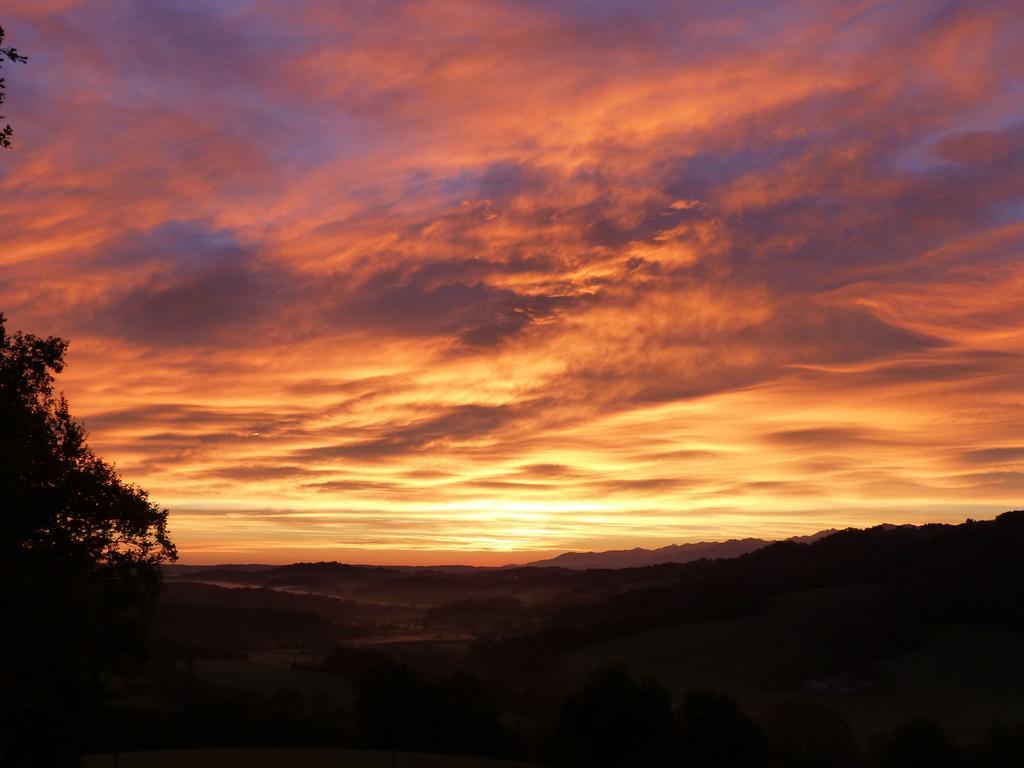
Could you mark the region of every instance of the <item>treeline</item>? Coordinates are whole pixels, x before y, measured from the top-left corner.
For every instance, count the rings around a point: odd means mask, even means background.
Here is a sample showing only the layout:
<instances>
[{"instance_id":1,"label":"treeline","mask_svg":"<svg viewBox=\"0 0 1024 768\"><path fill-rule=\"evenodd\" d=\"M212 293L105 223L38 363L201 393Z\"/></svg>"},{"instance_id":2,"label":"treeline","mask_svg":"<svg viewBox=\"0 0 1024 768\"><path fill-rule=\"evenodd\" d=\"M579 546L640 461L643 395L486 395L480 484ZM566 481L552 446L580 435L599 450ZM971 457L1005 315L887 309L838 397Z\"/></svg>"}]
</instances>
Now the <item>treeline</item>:
<instances>
[{"instance_id":1,"label":"treeline","mask_svg":"<svg viewBox=\"0 0 1024 768\"><path fill-rule=\"evenodd\" d=\"M250 651L282 649L302 649L309 652L328 653L341 641L365 637L385 631L393 631L404 624L416 626L420 612L393 606L363 603L318 595L297 594L264 588L222 588L205 583L168 583L156 607L152 636L180 658L233 656L243 658Z\"/></svg>"},{"instance_id":2,"label":"treeline","mask_svg":"<svg viewBox=\"0 0 1024 768\"><path fill-rule=\"evenodd\" d=\"M729 697L705 690L690 691L673 707L669 693L651 678L634 678L623 665L613 665L599 669L566 700L552 735L550 757L558 764L606 768L625 765L657 765L702 768L889 768L1003 768L1024 765L1024 727L995 726L980 744L957 745L938 724L924 719L909 720L867 744L859 743L843 716L821 705L794 698L752 717Z\"/></svg>"},{"instance_id":3,"label":"treeline","mask_svg":"<svg viewBox=\"0 0 1024 768\"><path fill-rule=\"evenodd\" d=\"M588 768L615 768L626 765L707 768L1015 768L1024 765L1024 726L995 725L977 744L958 744L935 722L913 718L864 743L857 740L841 714L800 697L752 712L730 697L706 690L690 691L677 702L656 680L632 675L624 664L599 667L565 696L546 719L508 721L483 679L463 671L447 676L429 676L372 651L341 649L326 661L323 668L354 683L357 696L351 707L333 707L296 689L282 688L269 697L226 696L179 676L175 710L155 713L128 707L103 712L89 725L91 746L98 751L222 746L275 747L344 747L519 758L542 764Z\"/></svg>"},{"instance_id":4,"label":"treeline","mask_svg":"<svg viewBox=\"0 0 1024 768\"><path fill-rule=\"evenodd\" d=\"M474 568L447 570L419 567L394 568L322 562L251 568L168 569L174 580L291 590L347 598L365 603L430 606L467 600L487 600L495 597L514 596L529 604L547 600L553 595L562 595L576 601L610 594L634 580L648 580L651 572L646 569L576 571L554 567Z\"/></svg>"}]
</instances>

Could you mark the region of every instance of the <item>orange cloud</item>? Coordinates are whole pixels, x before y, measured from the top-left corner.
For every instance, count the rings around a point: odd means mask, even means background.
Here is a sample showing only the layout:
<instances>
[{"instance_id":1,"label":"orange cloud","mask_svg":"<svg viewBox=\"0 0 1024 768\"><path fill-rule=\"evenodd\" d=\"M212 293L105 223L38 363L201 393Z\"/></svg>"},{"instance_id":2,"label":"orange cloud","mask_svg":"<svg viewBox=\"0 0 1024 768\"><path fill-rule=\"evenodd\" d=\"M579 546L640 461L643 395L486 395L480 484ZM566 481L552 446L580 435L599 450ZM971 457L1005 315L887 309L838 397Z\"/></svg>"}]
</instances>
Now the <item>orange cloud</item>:
<instances>
[{"instance_id":1,"label":"orange cloud","mask_svg":"<svg viewBox=\"0 0 1024 768\"><path fill-rule=\"evenodd\" d=\"M373 4L218 2L194 4L26 3L7 10L4 29L32 61L9 75L9 111L19 130L0 179L0 306L16 327L73 340L63 385L99 452L171 509L171 525L185 561L322 559L505 562L523 552L630 546L745 535L782 536L843 524L961 519L1019 506L1024 474L1019 366L1024 346L1024 122L1018 85L1024 72L1021 12L1008 3L631 3L409 2Z\"/></svg>"}]
</instances>

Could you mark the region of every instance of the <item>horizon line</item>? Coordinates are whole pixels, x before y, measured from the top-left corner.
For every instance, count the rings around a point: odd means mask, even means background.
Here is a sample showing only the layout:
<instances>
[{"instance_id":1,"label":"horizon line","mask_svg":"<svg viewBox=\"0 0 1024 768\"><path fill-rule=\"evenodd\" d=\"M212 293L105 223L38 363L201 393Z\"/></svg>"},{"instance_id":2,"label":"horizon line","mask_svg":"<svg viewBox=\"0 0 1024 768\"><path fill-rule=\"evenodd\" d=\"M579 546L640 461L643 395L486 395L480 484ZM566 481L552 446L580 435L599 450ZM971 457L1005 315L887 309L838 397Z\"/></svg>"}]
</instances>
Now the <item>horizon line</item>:
<instances>
[{"instance_id":1,"label":"horizon line","mask_svg":"<svg viewBox=\"0 0 1024 768\"><path fill-rule=\"evenodd\" d=\"M956 522L937 520L913 523L908 522L900 523L883 522L865 526L847 525L829 526L809 534L797 534L782 537L736 536L720 539L705 539L694 541L673 542L660 546L646 547L614 548L599 550L572 549L488 551L467 551L438 549L426 550L379 550L383 553L399 554L412 551L428 556L434 553L449 553L462 552L470 558L491 557L495 563L461 562L443 560L427 562L397 561L390 558L382 562L357 562L352 560L324 559L308 559L265 561L258 560L238 561L221 560L217 561L178 561L164 565L196 568L237 567L265 567L269 568L302 564L336 564L360 567L401 568L469 568L492 569L527 567L565 555L598 555L625 552L652 552L674 547L678 548L748 541L762 541L768 544L799 539L813 539L827 533L833 533L851 530L867 530L880 527L921 527L929 525L960 525L969 521L990 521L1009 510L987 517L968 517ZM518 554L530 559L497 562L509 556L514 557Z\"/></svg>"}]
</instances>

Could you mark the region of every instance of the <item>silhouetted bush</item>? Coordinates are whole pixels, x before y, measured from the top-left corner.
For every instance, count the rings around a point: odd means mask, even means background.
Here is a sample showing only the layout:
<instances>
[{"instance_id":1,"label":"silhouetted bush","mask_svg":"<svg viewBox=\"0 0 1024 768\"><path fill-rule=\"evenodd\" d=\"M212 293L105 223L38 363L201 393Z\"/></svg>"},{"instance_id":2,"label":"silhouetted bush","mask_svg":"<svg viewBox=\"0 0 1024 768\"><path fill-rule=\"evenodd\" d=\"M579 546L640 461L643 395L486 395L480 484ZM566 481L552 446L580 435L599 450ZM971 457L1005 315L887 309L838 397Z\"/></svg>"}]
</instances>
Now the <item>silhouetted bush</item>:
<instances>
[{"instance_id":1,"label":"silhouetted bush","mask_svg":"<svg viewBox=\"0 0 1024 768\"><path fill-rule=\"evenodd\" d=\"M696 766L700 768L758 768L765 763L764 737L753 720L741 711L732 698L707 691L695 691L687 694L677 709L671 748L672 764L679 766Z\"/></svg>"},{"instance_id":2,"label":"silhouetted bush","mask_svg":"<svg viewBox=\"0 0 1024 768\"><path fill-rule=\"evenodd\" d=\"M979 751L978 765L982 768L1018 768L1024 765L1024 724L1011 727L1003 725L996 725L988 733Z\"/></svg>"},{"instance_id":3,"label":"silhouetted bush","mask_svg":"<svg viewBox=\"0 0 1024 768\"><path fill-rule=\"evenodd\" d=\"M546 721L556 718L564 699L565 682L561 657L551 648L545 636L483 638L471 646L467 661L469 668L481 677L500 699L509 706Z\"/></svg>"},{"instance_id":4,"label":"silhouetted bush","mask_svg":"<svg viewBox=\"0 0 1024 768\"><path fill-rule=\"evenodd\" d=\"M500 713L489 695L474 677L464 673L436 683L424 680L407 666L391 662L385 662L372 667L357 683L358 696L355 708L358 736L366 746L374 748L465 754L501 755L510 752L511 742L500 720Z\"/></svg>"},{"instance_id":5,"label":"silhouetted bush","mask_svg":"<svg viewBox=\"0 0 1024 768\"><path fill-rule=\"evenodd\" d=\"M958 751L945 732L938 724L926 719L912 719L900 725L882 745L878 755L872 762L880 768L905 768L909 766L926 766L930 768L960 768L962 762Z\"/></svg>"},{"instance_id":6,"label":"silhouetted bush","mask_svg":"<svg viewBox=\"0 0 1024 768\"><path fill-rule=\"evenodd\" d=\"M768 765L774 768L852 768L859 763L859 749L849 725L843 717L833 710L813 703L801 701L790 701L776 708L765 717L764 724L767 738L768 754Z\"/></svg>"},{"instance_id":7,"label":"silhouetted bush","mask_svg":"<svg viewBox=\"0 0 1024 768\"><path fill-rule=\"evenodd\" d=\"M672 717L669 693L651 678L634 678L623 664L614 664L595 670L579 689L566 699L556 737L557 749L569 763L602 768L615 766L663 764Z\"/></svg>"}]
</instances>

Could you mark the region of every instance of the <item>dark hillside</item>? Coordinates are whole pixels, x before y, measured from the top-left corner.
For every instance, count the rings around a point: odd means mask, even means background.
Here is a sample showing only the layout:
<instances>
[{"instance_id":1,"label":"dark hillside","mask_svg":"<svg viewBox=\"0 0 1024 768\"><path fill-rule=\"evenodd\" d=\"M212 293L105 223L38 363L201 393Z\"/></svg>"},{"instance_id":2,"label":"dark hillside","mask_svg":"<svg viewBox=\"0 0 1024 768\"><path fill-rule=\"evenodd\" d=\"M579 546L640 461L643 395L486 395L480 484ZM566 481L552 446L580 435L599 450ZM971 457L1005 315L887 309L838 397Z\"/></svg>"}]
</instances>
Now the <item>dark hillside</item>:
<instances>
[{"instance_id":1,"label":"dark hillside","mask_svg":"<svg viewBox=\"0 0 1024 768\"><path fill-rule=\"evenodd\" d=\"M878 624L899 621L910 627L935 622L987 623L1020 627L1024 621L1024 511L1007 512L992 521L913 527L882 527L844 530L809 544L782 541L741 557L661 567L661 576L671 575L673 583L638 589L597 602L575 606L550 617L546 630L553 643L568 648L644 629L739 615L759 609L768 598L790 592L867 584L883 585L888 596L875 610Z\"/></svg>"}]
</instances>

